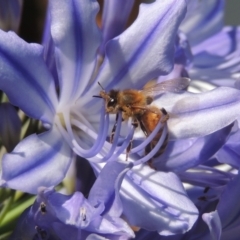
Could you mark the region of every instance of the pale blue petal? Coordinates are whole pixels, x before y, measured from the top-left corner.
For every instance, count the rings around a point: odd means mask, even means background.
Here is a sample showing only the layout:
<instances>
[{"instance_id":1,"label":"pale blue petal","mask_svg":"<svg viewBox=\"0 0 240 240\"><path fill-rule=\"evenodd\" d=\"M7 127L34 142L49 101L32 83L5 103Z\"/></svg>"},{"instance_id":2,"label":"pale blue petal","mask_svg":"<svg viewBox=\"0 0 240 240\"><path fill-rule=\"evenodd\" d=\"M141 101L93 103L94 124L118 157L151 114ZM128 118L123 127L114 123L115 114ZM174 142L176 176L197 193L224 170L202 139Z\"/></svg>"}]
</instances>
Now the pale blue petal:
<instances>
[{"instance_id":1,"label":"pale blue petal","mask_svg":"<svg viewBox=\"0 0 240 240\"><path fill-rule=\"evenodd\" d=\"M105 0L104 3L103 13L102 20L102 25L103 39L102 44L100 50L102 54L104 54L105 48L105 44L111 39L117 36L123 32L126 27L126 24L128 20L130 13L131 13L134 2L134 0L121 0L123 1L115 0ZM121 8L121 14L119 11Z\"/></svg>"},{"instance_id":2,"label":"pale blue petal","mask_svg":"<svg viewBox=\"0 0 240 240\"><path fill-rule=\"evenodd\" d=\"M124 87L128 86L130 88L137 84L142 85L147 81L160 75L169 73L173 67L174 49L175 39L178 27L186 12L186 5L184 0L175 1L173 0L166 0L164 1L156 1L150 4L143 4L140 6L139 15L133 24L119 36L109 42L106 47L106 57L99 75L96 81L99 81L105 88L120 87ZM93 87L96 93L98 89L97 83Z\"/></svg>"},{"instance_id":3,"label":"pale blue petal","mask_svg":"<svg viewBox=\"0 0 240 240\"><path fill-rule=\"evenodd\" d=\"M172 138L184 138L199 137L207 135L227 126L236 120L238 120L240 116L239 107L240 109L240 91L232 88L220 87L210 91L198 94L186 92L180 94L166 93L153 103L161 108L164 107L170 115L170 119L168 121L168 129Z\"/></svg>"},{"instance_id":4,"label":"pale blue petal","mask_svg":"<svg viewBox=\"0 0 240 240\"><path fill-rule=\"evenodd\" d=\"M225 228L231 227L234 221L238 221L238 225L239 227L239 223L240 217L239 219L240 208L239 201L240 193L239 189L240 181L240 174L238 173L233 180L229 182L222 194L220 198L220 200L218 204L217 209L220 219L221 219L222 227Z\"/></svg>"},{"instance_id":5,"label":"pale blue petal","mask_svg":"<svg viewBox=\"0 0 240 240\"><path fill-rule=\"evenodd\" d=\"M118 236L125 236L127 240L129 237L133 237L134 235L131 229L123 219L119 218L112 218L103 213L104 207L100 204L94 207L88 201L80 192L76 192L72 195L64 195L56 192L50 189L44 189L38 196L38 198L33 207L37 213L35 217L36 224L42 227L46 226L48 229L55 222L59 222L64 223L64 225L54 226L57 236L59 232L60 227L64 229L68 230L70 226L74 226L79 229L79 231L71 234L73 237L75 234L75 239L78 239L76 235L84 233L85 231L90 233L111 234ZM45 203L45 211L44 215L39 209L39 206L41 203ZM81 239L85 239L83 235ZM84 231L80 231L81 228Z\"/></svg>"},{"instance_id":6,"label":"pale blue petal","mask_svg":"<svg viewBox=\"0 0 240 240\"><path fill-rule=\"evenodd\" d=\"M228 138L232 128L232 124L211 134L204 137L196 138L185 139L181 139L174 141L169 142L166 149L162 155L158 158L154 159L153 164L154 168L158 170L167 171L181 172L186 170L197 165L202 164L211 158L224 144Z\"/></svg>"},{"instance_id":7,"label":"pale blue petal","mask_svg":"<svg viewBox=\"0 0 240 240\"><path fill-rule=\"evenodd\" d=\"M96 51L100 44L100 33L97 27L95 19L98 9L98 3L94 0L83 0L79 1L75 0L63 0L57 1L53 0L50 1L52 22L51 25L51 34L56 47L55 53L56 55L56 61L60 84L61 90L61 102L64 104L70 101L74 102L85 89L85 88L89 82L95 66Z\"/></svg>"},{"instance_id":8,"label":"pale blue petal","mask_svg":"<svg viewBox=\"0 0 240 240\"><path fill-rule=\"evenodd\" d=\"M71 162L72 158L72 152L68 144L63 140L61 135L55 128L39 135L34 134L22 140L15 148L12 153L6 154L3 156L2 163L2 167L1 186L7 187L34 194L36 194L38 187L43 186L48 187L56 185L63 180Z\"/></svg>"},{"instance_id":9,"label":"pale blue petal","mask_svg":"<svg viewBox=\"0 0 240 240\"><path fill-rule=\"evenodd\" d=\"M226 144L217 152L215 156L220 163L226 163L238 169L240 166L240 150L239 146L240 138L240 132L238 129L238 131L231 135L228 140Z\"/></svg>"},{"instance_id":10,"label":"pale blue petal","mask_svg":"<svg viewBox=\"0 0 240 240\"><path fill-rule=\"evenodd\" d=\"M42 39L42 44L44 49L43 52L43 56L47 66L51 73L55 81L56 88L59 89L59 83L57 70L56 66L55 47L51 34L51 24L50 17L51 19L50 12L50 8L48 5L45 22L44 31Z\"/></svg>"},{"instance_id":11,"label":"pale blue petal","mask_svg":"<svg viewBox=\"0 0 240 240\"><path fill-rule=\"evenodd\" d=\"M94 206L96 206L101 203L104 203L105 205L109 205L109 201L110 201L112 205L112 198L115 193L116 187L121 187L118 185L119 177L118 179L119 174L127 169L128 170L130 166L132 166L133 165L127 162L120 162L114 161L112 162L108 162L101 171L93 186L90 191L88 199L90 203ZM120 184L121 186L121 182L120 180Z\"/></svg>"},{"instance_id":12,"label":"pale blue petal","mask_svg":"<svg viewBox=\"0 0 240 240\"><path fill-rule=\"evenodd\" d=\"M174 60L175 64L179 64L185 67L190 65L192 61L193 55L192 57L192 52L191 47L187 38L185 34L181 32L179 32L176 38L175 49L175 53Z\"/></svg>"},{"instance_id":13,"label":"pale blue petal","mask_svg":"<svg viewBox=\"0 0 240 240\"><path fill-rule=\"evenodd\" d=\"M235 168L239 168L240 166L240 151L239 147L232 147L227 144L226 144L216 153L216 157L219 162L221 163L225 163L230 165L234 167Z\"/></svg>"},{"instance_id":14,"label":"pale blue petal","mask_svg":"<svg viewBox=\"0 0 240 240\"><path fill-rule=\"evenodd\" d=\"M166 236L168 237L164 236L160 236L157 232L152 232L142 229L140 229L140 230L136 232L136 235L135 240L183 240L182 237L184 235L178 235ZM185 238L184 240L186 240Z\"/></svg>"},{"instance_id":15,"label":"pale blue petal","mask_svg":"<svg viewBox=\"0 0 240 240\"><path fill-rule=\"evenodd\" d=\"M220 199L215 212L208 213L203 215L203 219L206 221L209 226L211 235L216 238L211 239L220 239L220 234L222 239L229 239L238 240L240 232L239 228L240 220L239 214L240 210L239 205L239 199L240 193L239 189L240 179L240 174L237 175L235 175L234 179L227 184L224 190L221 195Z\"/></svg>"},{"instance_id":16,"label":"pale blue petal","mask_svg":"<svg viewBox=\"0 0 240 240\"><path fill-rule=\"evenodd\" d=\"M214 194L210 191L207 191L211 193L205 196L208 198L214 198L214 196L212 195L219 195L219 192L222 192L221 187L225 186L233 177L234 175L230 173L221 171L212 167L210 167L203 165L199 165L199 166L189 169L189 171L177 173L180 178L182 182L188 183L194 186L194 187L198 186L204 188L208 187L211 188L215 188L218 192L214 193Z\"/></svg>"},{"instance_id":17,"label":"pale blue petal","mask_svg":"<svg viewBox=\"0 0 240 240\"><path fill-rule=\"evenodd\" d=\"M184 32L187 36L192 46L193 46L216 33L221 30L224 24L224 0L199 1L188 0L188 11L186 17L180 27L180 30Z\"/></svg>"},{"instance_id":18,"label":"pale blue petal","mask_svg":"<svg viewBox=\"0 0 240 240\"><path fill-rule=\"evenodd\" d=\"M120 239L129 239L134 237L134 234L131 228L130 227L123 219L119 218L109 218L108 216L104 215L104 217L97 219L97 218L91 222L87 229L90 232L95 232L99 233L103 235L105 234L110 235L109 237L111 237L108 239L115 239L114 236L111 236L112 235L119 235L119 240ZM122 238L120 238L121 235Z\"/></svg>"},{"instance_id":19,"label":"pale blue petal","mask_svg":"<svg viewBox=\"0 0 240 240\"><path fill-rule=\"evenodd\" d=\"M167 173L156 171L147 166L139 166L133 168L123 182L120 193L123 204L123 213L130 225L136 226L152 231L157 231L162 235L169 235L183 233L191 229L198 216L198 210L188 197L183 187L181 182L175 174L171 172Z\"/></svg>"},{"instance_id":20,"label":"pale blue petal","mask_svg":"<svg viewBox=\"0 0 240 240\"><path fill-rule=\"evenodd\" d=\"M232 82L230 86L234 87L234 74L240 71L240 28L236 27L224 27L221 31L211 37L200 43L192 48L193 56L194 54L193 65L189 70L189 74L192 79L197 79L206 80L214 84L219 85L225 85L230 82ZM229 80L232 78L232 81Z\"/></svg>"},{"instance_id":21,"label":"pale blue petal","mask_svg":"<svg viewBox=\"0 0 240 240\"><path fill-rule=\"evenodd\" d=\"M88 240L107 240L108 238L100 236L100 235L95 234L91 234L85 239ZM119 238L113 238L113 240L117 239Z\"/></svg>"},{"instance_id":22,"label":"pale blue petal","mask_svg":"<svg viewBox=\"0 0 240 240\"><path fill-rule=\"evenodd\" d=\"M19 107L29 116L43 121L44 122L51 123L55 114L55 111L57 103L57 98L53 79L42 58L42 47L37 44L29 44L22 40L13 32L6 33L0 30L0 89L6 93L11 103Z\"/></svg>"},{"instance_id":23,"label":"pale blue petal","mask_svg":"<svg viewBox=\"0 0 240 240\"><path fill-rule=\"evenodd\" d=\"M220 240L222 228L221 221L219 215L217 211L213 211L215 212L207 213L203 214L202 217L206 224L208 225L212 239L213 240Z\"/></svg>"}]
</instances>

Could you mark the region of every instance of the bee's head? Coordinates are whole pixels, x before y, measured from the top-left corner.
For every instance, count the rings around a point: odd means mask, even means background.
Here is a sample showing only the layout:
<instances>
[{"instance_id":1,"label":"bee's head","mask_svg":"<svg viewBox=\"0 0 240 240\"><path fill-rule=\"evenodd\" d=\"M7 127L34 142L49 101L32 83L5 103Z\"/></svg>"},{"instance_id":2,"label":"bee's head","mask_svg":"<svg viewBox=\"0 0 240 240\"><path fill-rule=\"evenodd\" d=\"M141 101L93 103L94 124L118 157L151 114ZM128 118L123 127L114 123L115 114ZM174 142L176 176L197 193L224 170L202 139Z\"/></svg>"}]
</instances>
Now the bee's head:
<instances>
[{"instance_id":1,"label":"bee's head","mask_svg":"<svg viewBox=\"0 0 240 240\"><path fill-rule=\"evenodd\" d=\"M119 109L118 102L117 104L117 100L118 92L120 92L116 90L112 90L108 93L107 93L104 91L100 91L100 97L102 97L105 101L105 109L107 113L111 113L114 114L118 113Z\"/></svg>"},{"instance_id":2,"label":"bee's head","mask_svg":"<svg viewBox=\"0 0 240 240\"><path fill-rule=\"evenodd\" d=\"M111 113L114 114L118 113L119 109L119 107L117 103L118 95L119 91L115 90L110 90L110 91L108 94L105 90L100 83L99 81L98 84L102 89L100 92L99 96L92 96L94 97L101 98L105 100L105 110L107 113Z\"/></svg>"}]
</instances>

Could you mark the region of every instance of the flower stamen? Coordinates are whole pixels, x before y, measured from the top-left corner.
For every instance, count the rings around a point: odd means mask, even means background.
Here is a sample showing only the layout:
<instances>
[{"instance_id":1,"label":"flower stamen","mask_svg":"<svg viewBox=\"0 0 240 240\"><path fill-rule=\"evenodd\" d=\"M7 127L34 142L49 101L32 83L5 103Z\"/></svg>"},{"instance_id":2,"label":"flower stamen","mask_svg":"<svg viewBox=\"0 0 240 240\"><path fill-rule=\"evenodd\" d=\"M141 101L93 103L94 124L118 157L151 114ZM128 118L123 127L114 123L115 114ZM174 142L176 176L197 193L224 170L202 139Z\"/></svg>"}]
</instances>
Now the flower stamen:
<instances>
[{"instance_id":1,"label":"flower stamen","mask_svg":"<svg viewBox=\"0 0 240 240\"><path fill-rule=\"evenodd\" d=\"M155 155L159 150L164 142L166 137L167 137L168 129L167 131L167 126L165 125L163 129L162 135L161 136L158 142L154 147L147 155L142 158L138 160L133 163L134 165L138 165L144 163L148 161L155 156ZM160 130L161 124L162 123L157 123L160 125L159 128ZM154 133L156 129L150 134L150 135ZM150 139L150 136L149 137Z\"/></svg>"}]
</instances>

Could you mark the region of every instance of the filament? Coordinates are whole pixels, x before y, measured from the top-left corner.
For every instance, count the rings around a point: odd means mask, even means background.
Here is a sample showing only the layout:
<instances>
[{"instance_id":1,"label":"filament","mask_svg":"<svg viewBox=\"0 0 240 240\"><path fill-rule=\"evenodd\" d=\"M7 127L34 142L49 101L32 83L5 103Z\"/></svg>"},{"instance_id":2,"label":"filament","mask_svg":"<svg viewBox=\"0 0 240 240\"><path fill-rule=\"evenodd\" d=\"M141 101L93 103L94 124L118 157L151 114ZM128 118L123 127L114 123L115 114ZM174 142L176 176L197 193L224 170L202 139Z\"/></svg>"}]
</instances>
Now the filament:
<instances>
[{"instance_id":1,"label":"filament","mask_svg":"<svg viewBox=\"0 0 240 240\"><path fill-rule=\"evenodd\" d=\"M159 122L153 131L151 133L142 143L135 147L131 149L130 154L131 154L138 152L143 150L141 149L145 149L145 148L154 138L159 131L163 126L162 122L161 124L161 118Z\"/></svg>"},{"instance_id":2,"label":"filament","mask_svg":"<svg viewBox=\"0 0 240 240\"><path fill-rule=\"evenodd\" d=\"M93 131L84 125L80 122L75 119L71 120L72 124L78 127L87 134L94 139L96 139L93 145L90 149L86 150L80 147L80 146L76 140L73 140L74 150L79 155L85 158L90 158L96 155L100 151L104 144L106 139L109 123L109 115L104 113L104 111L101 112L100 126L98 134L97 134Z\"/></svg>"},{"instance_id":3,"label":"filament","mask_svg":"<svg viewBox=\"0 0 240 240\"><path fill-rule=\"evenodd\" d=\"M84 115L79 113L79 110L78 112L75 108L73 112L77 117L77 119L88 127L92 129L93 130L94 130L92 126L89 122L84 116ZM101 111L100 123L102 124L102 120L101 122L103 115L102 117L102 113L104 116L104 111ZM75 119L74 117L73 119Z\"/></svg>"},{"instance_id":4,"label":"filament","mask_svg":"<svg viewBox=\"0 0 240 240\"><path fill-rule=\"evenodd\" d=\"M73 147L72 140L69 136L68 132L66 131L64 127L63 127L58 115L56 115L55 121L56 125L58 128L61 134L64 138L71 148Z\"/></svg>"},{"instance_id":5,"label":"filament","mask_svg":"<svg viewBox=\"0 0 240 240\"><path fill-rule=\"evenodd\" d=\"M123 143L111 157L109 160L110 161L114 160L127 148L130 143L130 142L133 138L133 134L134 134L135 127L131 126L130 129L129 133L125 139Z\"/></svg>"},{"instance_id":6,"label":"filament","mask_svg":"<svg viewBox=\"0 0 240 240\"><path fill-rule=\"evenodd\" d=\"M138 165L146 162L150 159L153 158L158 151L162 145L167 135L167 126L165 125L163 129L163 131L161 137L158 142L154 147L147 155L142 158L138 160L133 163L134 165Z\"/></svg>"},{"instance_id":7,"label":"filament","mask_svg":"<svg viewBox=\"0 0 240 240\"><path fill-rule=\"evenodd\" d=\"M118 143L118 137L119 137L122 124L122 114L120 111L118 114L117 125L114 136L113 141L111 147L106 156L104 156L102 160L105 161L109 160L111 158L112 160L112 156L116 148L118 149L117 145Z\"/></svg>"},{"instance_id":8,"label":"filament","mask_svg":"<svg viewBox=\"0 0 240 240\"><path fill-rule=\"evenodd\" d=\"M57 114L56 121L56 125L57 125L60 132L69 145L73 150L76 154L84 158L90 158L98 154L99 152L102 148L105 142L108 130L109 122L109 115L102 111L101 112L100 122L100 126L98 134L93 130L89 127L89 122L83 117L81 117L77 114L76 114L82 121L80 122L79 120L75 119L70 119L70 117L69 112L64 111L66 112L63 115L64 122L65 126L65 129L64 127L60 120L59 116ZM77 134L77 132L72 130L72 125L76 126L77 127L93 139L95 139L94 144L89 149L85 149L80 146L81 139L80 138ZM82 122L85 122L88 126L87 126Z\"/></svg>"}]
</instances>

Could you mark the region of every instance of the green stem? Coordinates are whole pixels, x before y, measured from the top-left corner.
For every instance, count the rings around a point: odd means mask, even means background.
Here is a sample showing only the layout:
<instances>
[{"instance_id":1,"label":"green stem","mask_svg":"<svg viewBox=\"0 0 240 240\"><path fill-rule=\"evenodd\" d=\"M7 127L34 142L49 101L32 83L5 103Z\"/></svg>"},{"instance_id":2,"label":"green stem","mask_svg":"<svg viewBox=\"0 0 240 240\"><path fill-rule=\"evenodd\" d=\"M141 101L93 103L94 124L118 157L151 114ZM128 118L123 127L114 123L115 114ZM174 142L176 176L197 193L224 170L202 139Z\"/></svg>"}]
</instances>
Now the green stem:
<instances>
[{"instance_id":1,"label":"green stem","mask_svg":"<svg viewBox=\"0 0 240 240\"><path fill-rule=\"evenodd\" d=\"M33 203L35 199L35 197L31 197L31 198L18 205L18 206L10 210L7 215L5 214L3 219L1 219L2 221L0 223L0 227L2 227L6 226L6 225L11 223L12 221L17 219L22 212L28 207L33 204Z\"/></svg>"},{"instance_id":2,"label":"green stem","mask_svg":"<svg viewBox=\"0 0 240 240\"><path fill-rule=\"evenodd\" d=\"M12 232L7 232L5 233L0 235L0 240L7 240L11 233Z\"/></svg>"},{"instance_id":3,"label":"green stem","mask_svg":"<svg viewBox=\"0 0 240 240\"><path fill-rule=\"evenodd\" d=\"M11 196L6 200L4 201L4 205L0 213L0 225L3 225L1 224L7 213L10 208L14 198L13 194L12 196Z\"/></svg>"}]
</instances>

